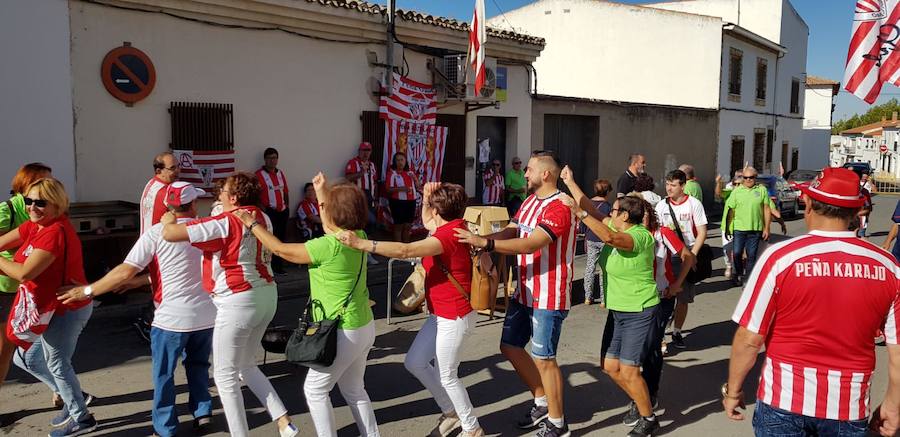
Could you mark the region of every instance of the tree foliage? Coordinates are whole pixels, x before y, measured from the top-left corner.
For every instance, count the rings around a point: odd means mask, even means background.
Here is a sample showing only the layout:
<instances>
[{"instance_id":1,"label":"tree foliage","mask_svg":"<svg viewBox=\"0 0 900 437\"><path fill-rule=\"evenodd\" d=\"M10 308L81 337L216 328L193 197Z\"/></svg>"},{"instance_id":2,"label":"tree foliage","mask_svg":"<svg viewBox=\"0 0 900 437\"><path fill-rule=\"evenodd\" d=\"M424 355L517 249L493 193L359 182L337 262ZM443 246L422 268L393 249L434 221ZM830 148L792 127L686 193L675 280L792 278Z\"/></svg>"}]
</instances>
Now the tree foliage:
<instances>
[{"instance_id":1,"label":"tree foliage","mask_svg":"<svg viewBox=\"0 0 900 437\"><path fill-rule=\"evenodd\" d=\"M838 121L833 124L832 133L836 135L843 131L865 125L881 121L883 117L890 120L894 111L900 113L900 101L893 97L892 99L882 104L873 106L863 115L855 114L848 119L843 119Z\"/></svg>"}]
</instances>

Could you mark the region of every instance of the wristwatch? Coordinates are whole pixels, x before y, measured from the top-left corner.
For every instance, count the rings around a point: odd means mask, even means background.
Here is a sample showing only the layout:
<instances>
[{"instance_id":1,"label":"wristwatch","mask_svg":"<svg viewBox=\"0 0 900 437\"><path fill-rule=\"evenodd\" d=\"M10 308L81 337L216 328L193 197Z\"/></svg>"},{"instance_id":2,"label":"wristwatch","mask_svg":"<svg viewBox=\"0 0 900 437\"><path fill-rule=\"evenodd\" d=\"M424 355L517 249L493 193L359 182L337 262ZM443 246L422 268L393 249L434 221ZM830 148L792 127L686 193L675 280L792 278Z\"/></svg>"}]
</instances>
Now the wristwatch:
<instances>
[{"instance_id":1,"label":"wristwatch","mask_svg":"<svg viewBox=\"0 0 900 437\"><path fill-rule=\"evenodd\" d=\"M589 214L585 211L581 211L576 214L577 216L580 220L584 220Z\"/></svg>"},{"instance_id":2,"label":"wristwatch","mask_svg":"<svg viewBox=\"0 0 900 437\"><path fill-rule=\"evenodd\" d=\"M90 285L83 287L83 295L89 298L92 296L93 292L92 286Z\"/></svg>"},{"instance_id":3,"label":"wristwatch","mask_svg":"<svg viewBox=\"0 0 900 437\"><path fill-rule=\"evenodd\" d=\"M742 391L740 392L736 395L729 395L728 390L728 383L726 382L722 385L721 389L721 393L723 397L723 398L736 399L742 399Z\"/></svg>"}]
</instances>

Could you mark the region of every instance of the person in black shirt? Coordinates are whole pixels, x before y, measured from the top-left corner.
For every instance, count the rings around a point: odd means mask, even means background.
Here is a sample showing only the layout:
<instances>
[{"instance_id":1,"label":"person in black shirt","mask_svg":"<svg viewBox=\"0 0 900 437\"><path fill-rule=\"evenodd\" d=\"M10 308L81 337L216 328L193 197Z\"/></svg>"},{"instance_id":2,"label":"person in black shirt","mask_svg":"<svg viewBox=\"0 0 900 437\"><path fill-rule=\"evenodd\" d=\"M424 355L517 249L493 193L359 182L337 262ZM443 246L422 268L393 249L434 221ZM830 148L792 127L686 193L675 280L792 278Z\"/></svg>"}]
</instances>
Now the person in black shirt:
<instances>
[{"instance_id":1,"label":"person in black shirt","mask_svg":"<svg viewBox=\"0 0 900 437\"><path fill-rule=\"evenodd\" d=\"M620 176L617 182L617 198L623 197L634 190L635 182L639 174L643 174L645 170L646 162L645 156L641 154L630 154L628 161L628 167L622 176Z\"/></svg>"}]
</instances>

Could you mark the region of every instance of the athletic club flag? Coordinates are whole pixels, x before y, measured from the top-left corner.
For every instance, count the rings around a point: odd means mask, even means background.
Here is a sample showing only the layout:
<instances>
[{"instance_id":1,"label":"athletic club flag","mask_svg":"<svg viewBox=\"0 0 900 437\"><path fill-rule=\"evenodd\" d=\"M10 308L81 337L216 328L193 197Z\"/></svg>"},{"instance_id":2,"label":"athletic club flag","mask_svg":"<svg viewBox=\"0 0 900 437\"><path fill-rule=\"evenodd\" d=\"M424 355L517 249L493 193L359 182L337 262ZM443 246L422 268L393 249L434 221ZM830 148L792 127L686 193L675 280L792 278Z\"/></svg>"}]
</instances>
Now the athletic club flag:
<instances>
[{"instance_id":1,"label":"athletic club flag","mask_svg":"<svg viewBox=\"0 0 900 437\"><path fill-rule=\"evenodd\" d=\"M434 87L431 85L420 83L393 72L392 89L391 95L381 95L379 107L380 118L387 120L405 120L413 122L434 125L436 120L437 110Z\"/></svg>"},{"instance_id":2,"label":"athletic club flag","mask_svg":"<svg viewBox=\"0 0 900 437\"><path fill-rule=\"evenodd\" d=\"M886 82L900 86L900 54L895 52L895 46L900 40L900 29L897 25L900 17L900 10L898 6L899 0L856 0L852 37L849 46L844 76L845 89L870 104L874 103L880 93L882 85Z\"/></svg>"},{"instance_id":3,"label":"athletic club flag","mask_svg":"<svg viewBox=\"0 0 900 437\"><path fill-rule=\"evenodd\" d=\"M234 150L218 151L173 150L180 167L180 180L194 185L200 188L214 188L216 181L227 178L235 171Z\"/></svg>"},{"instance_id":4,"label":"athletic club flag","mask_svg":"<svg viewBox=\"0 0 900 437\"><path fill-rule=\"evenodd\" d=\"M472 21L470 28L469 43L467 53L467 59L475 75L474 86L474 96L480 96L485 80L485 57L484 44L486 39L485 18L485 9L483 0L476 0Z\"/></svg>"},{"instance_id":5,"label":"athletic club flag","mask_svg":"<svg viewBox=\"0 0 900 437\"><path fill-rule=\"evenodd\" d=\"M392 160L394 153L399 152L404 153L407 157L410 169L414 171L423 183L440 181L448 130L447 127L391 120L386 125L383 159L381 174L386 175L387 166Z\"/></svg>"}]
</instances>

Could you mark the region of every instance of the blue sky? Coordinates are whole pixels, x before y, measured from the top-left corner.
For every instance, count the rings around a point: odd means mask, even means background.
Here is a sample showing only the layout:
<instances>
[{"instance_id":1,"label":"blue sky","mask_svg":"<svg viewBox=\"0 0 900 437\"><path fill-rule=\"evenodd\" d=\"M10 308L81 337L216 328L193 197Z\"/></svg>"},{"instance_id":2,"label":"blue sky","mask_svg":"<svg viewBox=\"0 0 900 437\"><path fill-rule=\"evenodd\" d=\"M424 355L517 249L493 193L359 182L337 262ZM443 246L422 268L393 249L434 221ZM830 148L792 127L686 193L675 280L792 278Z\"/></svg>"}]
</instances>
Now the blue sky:
<instances>
[{"instance_id":1,"label":"blue sky","mask_svg":"<svg viewBox=\"0 0 900 437\"><path fill-rule=\"evenodd\" d=\"M794 6L810 27L807 64L807 73L838 81L842 79L845 60L852 24L852 19L855 0L790 0ZM398 7L469 21L471 17L474 0L397 0ZM842 90L837 98L834 116L835 121L848 117L855 113L864 113L870 105ZM486 14L491 17L501 14L501 10L508 11L532 2L532 0L485 0ZM900 98L900 89L886 84L876 105L894 97ZM623 3L646 3L648 0L618 0ZM385 0L377 0L376 3L386 4Z\"/></svg>"}]
</instances>

